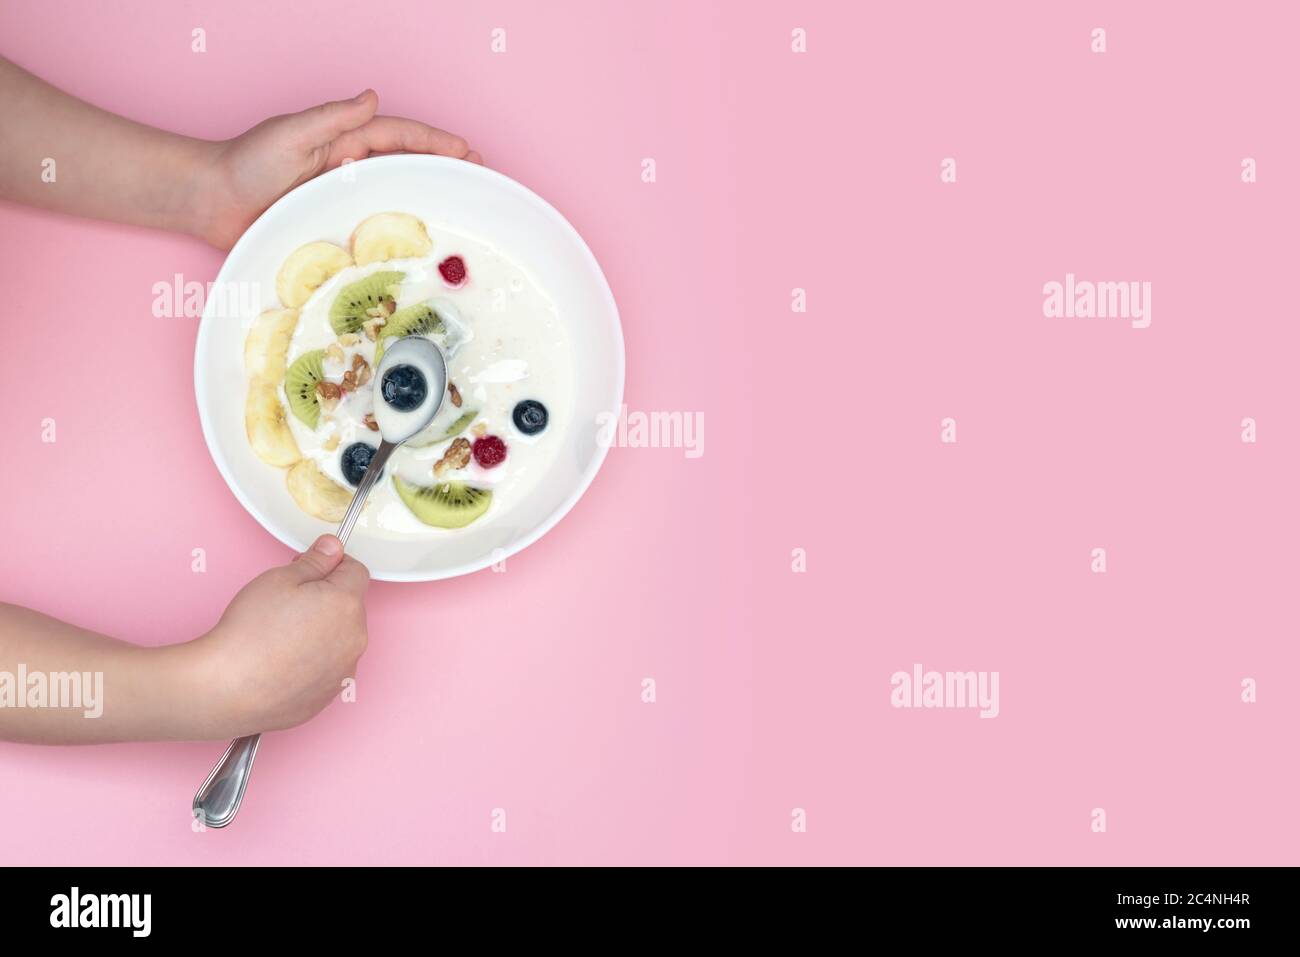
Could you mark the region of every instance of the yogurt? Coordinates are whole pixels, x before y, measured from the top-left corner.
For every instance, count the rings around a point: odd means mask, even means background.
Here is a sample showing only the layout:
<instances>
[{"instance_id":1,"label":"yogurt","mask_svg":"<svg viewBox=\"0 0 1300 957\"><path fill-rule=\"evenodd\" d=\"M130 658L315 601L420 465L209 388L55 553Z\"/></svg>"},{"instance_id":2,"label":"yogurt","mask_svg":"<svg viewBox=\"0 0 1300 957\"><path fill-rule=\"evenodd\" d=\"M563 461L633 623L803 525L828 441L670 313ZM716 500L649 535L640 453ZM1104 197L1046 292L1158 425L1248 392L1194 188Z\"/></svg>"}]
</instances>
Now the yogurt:
<instances>
[{"instance_id":1,"label":"yogurt","mask_svg":"<svg viewBox=\"0 0 1300 957\"><path fill-rule=\"evenodd\" d=\"M430 426L396 450L386 466L384 479L376 484L356 527L377 537L439 537L461 533L424 524L400 501L391 479L394 474L413 484L430 486L451 480L494 491L490 509L469 528L500 521L518 501L524 500L554 464L572 417L573 396L571 351L558 310L529 272L490 244L460 232L425 223L434 246L431 255L418 259L394 260L346 268L324 283L299 310L299 320L289 347L289 364L308 351L326 349L325 379L339 384L360 356L373 372L368 383L346 394L335 408L323 412L314 431L291 414L287 420L304 458L313 459L328 478L349 489L341 466L342 452L356 441L378 446L382 434L400 434L400 424L378 397L380 382L374 364L376 343L360 332L342 343L331 327L328 312L342 287L381 270L404 272L396 308L430 303L447 326L445 334L432 336L446 356L448 393ZM504 462L484 469L471 459L467 466L435 478L433 467L448 450L450 439L440 439L454 422L471 411L478 414L459 436L473 442L478 434L499 436L508 448ZM515 405L526 398L545 404L550 415L544 432L524 436L511 421ZM450 286L438 272L438 264L453 254L464 261L468 275L461 285ZM388 338L380 362L388 369L388 350L398 348L399 340ZM439 385L429 376L431 391Z\"/></svg>"}]
</instances>

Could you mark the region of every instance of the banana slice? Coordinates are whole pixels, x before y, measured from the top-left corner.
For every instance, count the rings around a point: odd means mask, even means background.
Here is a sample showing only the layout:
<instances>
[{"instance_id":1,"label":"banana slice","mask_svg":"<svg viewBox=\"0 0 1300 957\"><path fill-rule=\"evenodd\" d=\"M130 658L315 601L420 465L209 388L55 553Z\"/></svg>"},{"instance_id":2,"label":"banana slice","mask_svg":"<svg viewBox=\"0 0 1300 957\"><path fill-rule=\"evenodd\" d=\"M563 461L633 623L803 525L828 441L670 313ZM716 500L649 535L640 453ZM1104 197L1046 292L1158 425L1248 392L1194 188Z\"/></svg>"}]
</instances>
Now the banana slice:
<instances>
[{"instance_id":1,"label":"banana slice","mask_svg":"<svg viewBox=\"0 0 1300 957\"><path fill-rule=\"evenodd\" d=\"M425 256L432 248L433 244L421 220L411 214L390 212L373 215L362 222L355 230L352 237L352 254L358 266L385 260Z\"/></svg>"},{"instance_id":2,"label":"banana slice","mask_svg":"<svg viewBox=\"0 0 1300 957\"><path fill-rule=\"evenodd\" d=\"M352 493L327 477L311 459L303 459L289 470L286 477L288 490L301 509L314 517L329 522L339 522L343 517L352 498Z\"/></svg>"},{"instance_id":3,"label":"banana slice","mask_svg":"<svg viewBox=\"0 0 1300 957\"><path fill-rule=\"evenodd\" d=\"M245 343L244 358L246 369L252 379L261 379L276 385L285 374L288 348L299 317L296 309L267 310L259 316L250 330Z\"/></svg>"},{"instance_id":4,"label":"banana slice","mask_svg":"<svg viewBox=\"0 0 1300 957\"><path fill-rule=\"evenodd\" d=\"M341 270L353 264L352 258L344 248L328 242L312 242L301 247L290 254L281 267L276 279L276 290L280 300L286 307L297 308L304 304L318 287Z\"/></svg>"},{"instance_id":5,"label":"banana slice","mask_svg":"<svg viewBox=\"0 0 1300 957\"><path fill-rule=\"evenodd\" d=\"M250 384L246 400L245 420L248 439L255 453L266 463L278 467L288 467L299 461L300 452L286 419L285 409L280 400L277 385L260 378L254 378Z\"/></svg>"}]
</instances>

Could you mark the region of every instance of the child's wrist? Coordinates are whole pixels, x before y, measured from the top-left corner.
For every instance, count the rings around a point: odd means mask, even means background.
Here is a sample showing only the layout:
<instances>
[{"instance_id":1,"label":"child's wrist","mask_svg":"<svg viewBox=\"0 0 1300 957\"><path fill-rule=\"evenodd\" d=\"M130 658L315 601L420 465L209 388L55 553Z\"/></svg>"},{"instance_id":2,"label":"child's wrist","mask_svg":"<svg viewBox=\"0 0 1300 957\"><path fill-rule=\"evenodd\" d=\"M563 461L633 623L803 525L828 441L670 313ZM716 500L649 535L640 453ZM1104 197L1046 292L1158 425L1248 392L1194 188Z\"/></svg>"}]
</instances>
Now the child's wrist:
<instances>
[{"instance_id":1,"label":"child's wrist","mask_svg":"<svg viewBox=\"0 0 1300 957\"><path fill-rule=\"evenodd\" d=\"M225 189L222 183L221 157L225 146L223 142L192 140L188 145L190 155L186 165L189 171L188 197L175 230L208 242L221 197Z\"/></svg>"},{"instance_id":2,"label":"child's wrist","mask_svg":"<svg viewBox=\"0 0 1300 957\"><path fill-rule=\"evenodd\" d=\"M150 654L149 670L166 726L171 730L169 737L186 740L217 740L238 736L237 710L221 680L220 670L210 653L209 644L204 637L192 641L148 650Z\"/></svg>"}]
</instances>

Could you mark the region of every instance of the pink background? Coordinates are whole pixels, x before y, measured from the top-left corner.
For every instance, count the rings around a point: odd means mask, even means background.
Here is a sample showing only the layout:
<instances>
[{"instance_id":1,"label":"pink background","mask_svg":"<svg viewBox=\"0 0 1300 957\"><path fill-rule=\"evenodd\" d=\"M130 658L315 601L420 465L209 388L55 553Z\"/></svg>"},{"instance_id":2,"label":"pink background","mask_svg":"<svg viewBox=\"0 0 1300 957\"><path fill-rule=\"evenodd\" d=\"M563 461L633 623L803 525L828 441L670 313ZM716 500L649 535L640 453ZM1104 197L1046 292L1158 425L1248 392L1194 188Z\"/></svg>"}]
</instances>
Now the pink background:
<instances>
[{"instance_id":1,"label":"pink background","mask_svg":"<svg viewBox=\"0 0 1300 957\"><path fill-rule=\"evenodd\" d=\"M585 499L550 535L494 572L437 584L372 586L358 700L265 742L241 818L227 832L191 832L188 801L221 750L212 743L53 749L0 744L0 861L27 864L497 863L1274 864L1297 862L1295 542L1300 531L1295 221L1300 190L1293 7L1183 4L372 3L364 50L354 4L183 3L43 2L0 9L0 51L100 106L193 135L229 137L264 117L376 87L385 112L415 115L467 136L492 165L548 197L592 244L620 301L627 340L629 408L703 412L705 456L687 460L680 449L615 449ZM199 435L190 371L196 322L150 315L154 282L215 277L222 255L188 239L1 207L0 262L6 284L0 597L147 644L184 640L209 628L239 584L287 555L225 489ZM889 676L918 662L934 669L1000 671L1002 715L891 709ZM1152 282L1153 326L1043 317L1041 287L1064 276ZM957 419L958 444L940 444L939 421ZM1092 27L1107 28L1109 52L1089 52ZM489 52L491 28L507 29L508 53ZM1259 421L1258 444L1239 441L1244 416ZM1109 572L1089 572L1092 548L1107 548ZM1239 701L1242 678L1258 680L1258 704ZM207 29L208 53L190 53L192 27ZM791 313L791 288L807 288L808 313ZM808 53L790 52L791 28L808 30ZM1245 156L1259 161L1259 183L1239 181ZM58 443L40 443L42 418L58 420ZM939 162L957 159L958 183L940 183ZM1106 808L1108 833L1090 832L1091 808ZM190 572L192 548L207 549L208 573ZM658 702L640 702L641 678L657 680ZM807 549L808 572L791 573L791 549ZM656 159L658 182L640 182L641 158ZM807 809L808 833L791 832L794 807ZM489 830L496 807L508 813L507 834Z\"/></svg>"}]
</instances>

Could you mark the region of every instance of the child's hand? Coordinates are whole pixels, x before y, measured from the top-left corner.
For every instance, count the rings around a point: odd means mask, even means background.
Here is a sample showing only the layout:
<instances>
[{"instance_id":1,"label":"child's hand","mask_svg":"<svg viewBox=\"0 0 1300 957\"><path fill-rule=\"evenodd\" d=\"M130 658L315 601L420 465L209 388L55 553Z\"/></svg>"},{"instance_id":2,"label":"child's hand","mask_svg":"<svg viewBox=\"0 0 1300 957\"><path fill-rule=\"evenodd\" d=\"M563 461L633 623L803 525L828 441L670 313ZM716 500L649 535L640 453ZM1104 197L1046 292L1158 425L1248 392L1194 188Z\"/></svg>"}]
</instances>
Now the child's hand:
<instances>
[{"instance_id":1,"label":"child's hand","mask_svg":"<svg viewBox=\"0 0 1300 957\"><path fill-rule=\"evenodd\" d=\"M87 682L77 708L0 708L0 740L46 743L88 743L137 740L217 740L294 726L312 717L340 693L344 679L352 676L367 642L364 596L369 574L361 564L343 556L337 539L330 535L320 537L309 552L254 579L237 594L214 629L194 641L156 647L127 644L12 605L0 604L0 674L25 664L30 672L83 674Z\"/></svg>"},{"instance_id":2,"label":"child's hand","mask_svg":"<svg viewBox=\"0 0 1300 957\"><path fill-rule=\"evenodd\" d=\"M188 233L227 250L263 211L292 188L347 160L388 152L432 153L482 163L463 138L414 120L377 115L378 95L370 89L350 100L331 102L298 113L270 118L232 140L212 142L158 130L103 111L67 95L0 57L0 198L72 214ZM39 174L51 157L76 172L53 187Z\"/></svg>"},{"instance_id":3,"label":"child's hand","mask_svg":"<svg viewBox=\"0 0 1300 957\"><path fill-rule=\"evenodd\" d=\"M330 102L298 113L270 118L230 141L215 144L207 174L198 184L196 233L214 246L227 250L263 211L292 188L349 159L362 159L374 153L398 152L431 153L482 163L481 157L460 137L414 120L376 115L379 96L369 89L352 100Z\"/></svg>"},{"instance_id":4,"label":"child's hand","mask_svg":"<svg viewBox=\"0 0 1300 957\"><path fill-rule=\"evenodd\" d=\"M356 663L368 644L363 600L369 577L365 566L344 554L334 535L320 537L308 552L255 578L234 597L215 629L193 643L200 672L205 675L214 707L214 723L222 728L224 737L289 728L310 719L341 692L343 679L355 676Z\"/></svg>"}]
</instances>

